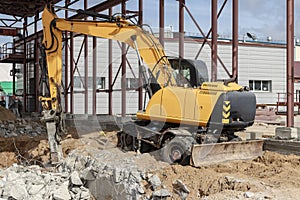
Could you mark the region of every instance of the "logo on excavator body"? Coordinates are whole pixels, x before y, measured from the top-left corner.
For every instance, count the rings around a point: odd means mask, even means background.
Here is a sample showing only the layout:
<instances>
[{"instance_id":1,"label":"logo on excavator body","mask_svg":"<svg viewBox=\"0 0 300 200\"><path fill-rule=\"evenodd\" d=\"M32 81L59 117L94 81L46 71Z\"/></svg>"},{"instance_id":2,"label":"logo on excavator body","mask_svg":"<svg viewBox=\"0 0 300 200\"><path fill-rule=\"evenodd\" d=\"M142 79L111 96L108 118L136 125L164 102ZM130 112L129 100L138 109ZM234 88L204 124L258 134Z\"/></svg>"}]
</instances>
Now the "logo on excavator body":
<instances>
[{"instance_id":1,"label":"logo on excavator body","mask_svg":"<svg viewBox=\"0 0 300 200\"><path fill-rule=\"evenodd\" d=\"M223 104L222 120L223 125L224 124L228 124L229 122L230 112L231 106L230 101L224 101Z\"/></svg>"}]
</instances>

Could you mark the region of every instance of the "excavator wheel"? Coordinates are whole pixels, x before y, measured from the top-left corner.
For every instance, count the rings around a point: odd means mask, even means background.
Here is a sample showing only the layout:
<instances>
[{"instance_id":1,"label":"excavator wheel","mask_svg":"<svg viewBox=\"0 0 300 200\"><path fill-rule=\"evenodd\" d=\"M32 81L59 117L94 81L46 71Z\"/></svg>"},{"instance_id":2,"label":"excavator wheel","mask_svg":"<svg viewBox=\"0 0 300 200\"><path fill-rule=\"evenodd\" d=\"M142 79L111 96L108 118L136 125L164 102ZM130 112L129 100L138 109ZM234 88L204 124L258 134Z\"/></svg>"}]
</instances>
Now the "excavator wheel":
<instances>
[{"instance_id":1,"label":"excavator wheel","mask_svg":"<svg viewBox=\"0 0 300 200\"><path fill-rule=\"evenodd\" d=\"M127 134L122 131L121 131L117 133L118 141L118 142L117 146L126 151L136 150L136 142L135 138Z\"/></svg>"},{"instance_id":2,"label":"excavator wheel","mask_svg":"<svg viewBox=\"0 0 300 200\"><path fill-rule=\"evenodd\" d=\"M190 161L191 151L192 144L194 143L194 138L190 137L176 137L169 141L166 141L163 148L159 151L161 151L161 159L166 162L171 164L178 163L182 164L183 165L188 165Z\"/></svg>"}]
</instances>

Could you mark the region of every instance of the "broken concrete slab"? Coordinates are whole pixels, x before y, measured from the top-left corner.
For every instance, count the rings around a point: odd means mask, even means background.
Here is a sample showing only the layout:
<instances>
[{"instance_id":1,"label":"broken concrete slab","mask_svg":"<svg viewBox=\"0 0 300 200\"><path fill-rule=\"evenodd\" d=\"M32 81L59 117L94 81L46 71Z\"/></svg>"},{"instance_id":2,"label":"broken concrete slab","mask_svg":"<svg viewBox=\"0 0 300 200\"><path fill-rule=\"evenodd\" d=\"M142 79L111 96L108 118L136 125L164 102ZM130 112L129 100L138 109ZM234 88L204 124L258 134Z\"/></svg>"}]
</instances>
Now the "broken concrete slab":
<instances>
[{"instance_id":1,"label":"broken concrete slab","mask_svg":"<svg viewBox=\"0 0 300 200\"><path fill-rule=\"evenodd\" d=\"M164 199L171 196L171 193L166 189L162 189L160 190L154 191L152 194L153 199Z\"/></svg>"},{"instance_id":2,"label":"broken concrete slab","mask_svg":"<svg viewBox=\"0 0 300 200\"><path fill-rule=\"evenodd\" d=\"M89 181L95 180L95 178L94 173L97 173L95 172L93 172L91 168L87 168L83 170L82 170L80 174L80 178L84 180Z\"/></svg>"},{"instance_id":3,"label":"broken concrete slab","mask_svg":"<svg viewBox=\"0 0 300 200\"><path fill-rule=\"evenodd\" d=\"M28 193L31 195L38 195L36 194L44 195L45 193L45 185L39 184L41 185L36 185L32 184L32 185L27 186Z\"/></svg>"},{"instance_id":4,"label":"broken concrete slab","mask_svg":"<svg viewBox=\"0 0 300 200\"><path fill-rule=\"evenodd\" d=\"M8 199L12 198L13 199L18 200L22 200L28 198L29 195L26 189L26 186L23 180L21 180L17 182L11 182L11 186L9 187L5 187L8 189L7 194Z\"/></svg>"},{"instance_id":5,"label":"broken concrete slab","mask_svg":"<svg viewBox=\"0 0 300 200\"><path fill-rule=\"evenodd\" d=\"M75 171L71 173L70 178L70 182L72 185L79 186L83 185L82 181L81 180L77 171Z\"/></svg>"},{"instance_id":6,"label":"broken concrete slab","mask_svg":"<svg viewBox=\"0 0 300 200\"><path fill-rule=\"evenodd\" d=\"M175 188L180 190L181 190L181 191L186 193L190 193L190 191L187 187L183 182L182 180L178 179L173 183L173 186L177 187Z\"/></svg>"},{"instance_id":7,"label":"broken concrete slab","mask_svg":"<svg viewBox=\"0 0 300 200\"><path fill-rule=\"evenodd\" d=\"M71 197L69 193L68 186L67 188L66 184L63 184L59 186L58 189L56 189L53 193L53 199L56 200L67 200L71 199Z\"/></svg>"},{"instance_id":8,"label":"broken concrete slab","mask_svg":"<svg viewBox=\"0 0 300 200\"><path fill-rule=\"evenodd\" d=\"M275 130L275 137L281 139L299 139L300 137L300 128L284 127L276 127Z\"/></svg>"},{"instance_id":9,"label":"broken concrete slab","mask_svg":"<svg viewBox=\"0 0 300 200\"><path fill-rule=\"evenodd\" d=\"M154 190L155 190L159 187L161 186L161 181L157 175L154 175L149 178L148 179L148 180L151 185L153 189Z\"/></svg>"}]
</instances>

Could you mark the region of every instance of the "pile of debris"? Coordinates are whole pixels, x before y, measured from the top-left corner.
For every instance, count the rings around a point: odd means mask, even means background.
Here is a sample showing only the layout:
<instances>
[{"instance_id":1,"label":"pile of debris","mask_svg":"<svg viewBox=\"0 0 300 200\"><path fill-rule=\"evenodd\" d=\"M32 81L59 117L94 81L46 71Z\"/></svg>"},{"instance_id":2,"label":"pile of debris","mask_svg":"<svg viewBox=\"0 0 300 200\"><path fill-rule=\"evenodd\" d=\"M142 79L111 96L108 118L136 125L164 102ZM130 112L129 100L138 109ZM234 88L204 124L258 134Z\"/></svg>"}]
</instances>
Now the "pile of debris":
<instances>
[{"instance_id":1,"label":"pile of debris","mask_svg":"<svg viewBox=\"0 0 300 200\"><path fill-rule=\"evenodd\" d=\"M66 158L64 162L58 168L58 172L54 172L52 168L45 168L35 165L25 167L15 164L4 170L0 171L0 197L7 199L58 199L66 200L69 199L90 199L94 198L99 199L143 199L161 199L172 194L165 189L161 189L161 182L157 175L152 175L150 168L145 168L137 163L138 160L151 160L150 155L146 154L135 156L125 156L125 153L121 152L117 149L108 151L104 150L98 154L97 158L93 158L89 156L79 156L76 154L72 154ZM146 187L150 187L153 192L152 194L146 194ZM116 162L112 161L117 158ZM18 190L14 190L17 186ZM125 159L120 159L122 157Z\"/></svg>"},{"instance_id":2,"label":"pile of debris","mask_svg":"<svg viewBox=\"0 0 300 200\"><path fill-rule=\"evenodd\" d=\"M145 154L125 153L116 148L113 148L108 150L93 150L89 152L89 156L84 156L75 150L68 156L62 166L63 171L71 173L72 172L78 172L79 176L84 184L96 199L122 199L126 200L133 199L162 199L171 195L170 192L163 188L160 180L157 175L154 175L153 172L167 166L167 163L165 163L155 160L155 158L149 154Z\"/></svg>"},{"instance_id":3,"label":"pile of debris","mask_svg":"<svg viewBox=\"0 0 300 200\"><path fill-rule=\"evenodd\" d=\"M44 135L47 133L45 125L39 121L35 121L28 119L23 119L19 118L15 120L0 120L0 137L7 138L11 137L24 136L36 137L37 136Z\"/></svg>"},{"instance_id":4,"label":"pile of debris","mask_svg":"<svg viewBox=\"0 0 300 200\"><path fill-rule=\"evenodd\" d=\"M18 118L9 110L5 108L0 106L0 137L5 138L15 137L20 136L24 136L35 137L37 136L46 134L46 128L44 123L40 122L39 118L30 118L26 119L22 118Z\"/></svg>"},{"instance_id":5,"label":"pile of debris","mask_svg":"<svg viewBox=\"0 0 300 200\"><path fill-rule=\"evenodd\" d=\"M0 180L0 194L1 198L18 200L25 199L51 199L60 200L77 199L88 200L91 196L88 189L84 187L76 171L71 174L65 173L60 173L48 171L41 167L36 165L25 167L18 165L14 165L0 172L0 177L2 177Z\"/></svg>"}]
</instances>

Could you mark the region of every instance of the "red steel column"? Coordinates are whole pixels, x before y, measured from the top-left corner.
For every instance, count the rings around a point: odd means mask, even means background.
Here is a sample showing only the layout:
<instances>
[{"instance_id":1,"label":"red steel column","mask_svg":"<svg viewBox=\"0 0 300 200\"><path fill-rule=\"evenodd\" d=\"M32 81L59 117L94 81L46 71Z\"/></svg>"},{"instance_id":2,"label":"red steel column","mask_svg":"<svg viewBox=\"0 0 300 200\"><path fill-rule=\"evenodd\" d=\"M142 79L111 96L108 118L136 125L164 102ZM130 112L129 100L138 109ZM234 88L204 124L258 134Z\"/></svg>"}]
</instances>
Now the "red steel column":
<instances>
[{"instance_id":1,"label":"red steel column","mask_svg":"<svg viewBox=\"0 0 300 200\"><path fill-rule=\"evenodd\" d=\"M138 110L142 110L143 108L143 89L142 85L143 85L142 75L140 69L139 70L139 83L138 87L139 85L138 94L138 99L139 103L138 104ZM138 24L141 25L143 24L143 0L139 0L139 17Z\"/></svg>"},{"instance_id":2,"label":"red steel column","mask_svg":"<svg viewBox=\"0 0 300 200\"><path fill-rule=\"evenodd\" d=\"M112 115L112 89L113 91L112 84L112 41L110 38L108 42L109 54L108 60L109 64L109 75L108 79L109 77L108 83L109 81L108 85L109 89L109 106L108 111L109 115ZM111 17L112 13L112 8L109 8L109 14Z\"/></svg>"},{"instance_id":3,"label":"red steel column","mask_svg":"<svg viewBox=\"0 0 300 200\"><path fill-rule=\"evenodd\" d=\"M26 17L24 18L23 29L23 33L24 37L23 41L24 51L24 57L25 57L23 61L23 112L27 112L28 111L27 106L27 75L27 64L26 60L27 54L26 42L27 30L27 26L28 18Z\"/></svg>"},{"instance_id":4,"label":"red steel column","mask_svg":"<svg viewBox=\"0 0 300 200\"><path fill-rule=\"evenodd\" d=\"M217 79L217 43L217 7L217 0L212 0L212 12L211 16L212 26L212 41L211 58L211 79L212 81L216 81Z\"/></svg>"},{"instance_id":5,"label":"red steel column","mask_svg":"<svg viewBox=\"0 0 300 200\"><path fill-rule=\"evenodd\" d=\"M122 43L122 70L121 87L122 97L121 102L122 100L121 111L122 117L125 117L126 113L126 44ZM124 0L122 3L122 15L125 15L126 13L126 3Z\"/></svg>"},{"instance_id":6,"label":"red steel column","mask_svg":"<svg viewBox=\"0 0 300 200\"><path fill-rule=\"evenodd\" d=\"M294 72L294 21L294 0L287 0L287 71L286 69L287 77L286 89L287 93L287 119L286 123L287 127L293 127L294 125Z\"/></svg>"},{"instance_id":7,"label":"red steel column","mask_svg":"<svg viewBox=\"0 0 300 200\"><path fill-rule=\"evenodd\" d=\"M88 104L89 106L88 99L88 81L89 83L88 78L89 78L88 75L88 66L89 68L88 63L88 36L86 35L84 35L84 42L85 40L84 49L84 60L85 76L85 87L84 96L85 94L84 99L85 99L84 103L85 101L84 112L86 114L88 114ZM84 10L88 9L87 8L87 0L84 0ZM85 19L87 19L86 17ZM94 77L94 74L93 75Z\"/></svg>"},{"instance_id":8,"label":"red steel column","mask_svg":"<svg viewBox=\"0 0 300 200\"><path fill-rule=\"evenodd\" d=\"M74 88L74 78L73 74L74 66L74 37L72 32L70 32L70 113L73 114L74 112L74 94L73 90L74 92L73 86Z\"/></svg>"},{"instance_id":9,"label":"red steel column","mask_svg":"<svg viewBox=\"0 0 300 200\"><path fill-rule=\"evenodd\" d=\"M96 108L97 104L96 100L97 94L96 87L97 71L97 37L94 36L93 39L93 83L92 90L93 88L92 101L92 114L95 115L96 115ZM93 19L96 20L96 18Z\"/></svg>"},{"instance_id":10,"label":"red steel column","mask_svg":"<svg viewBox=\"0 0 300 200\"><path fill-rule=\"evenodd\" d=\"M37 31L38 33L37 26L37 22L39 18L39 12L36 12L35 17L34 25L35 37L35 48L34 46L35 51L34 56L35 62L34 66L35 80L35 112L38 112L39 110L39 104L40 106L39 97L39 84L38 77L40 77L39 72L39 50L38 52L39 45L39 41Z\"/></svg>"},{"instance_id":11,"label":"red steel column","mask_svg":"<svg viewBox=\"0 0 300 200\"><path fill-rule=\"evenodd\" d=\"M65 39L64 43L65 49L65 78L64 76L65 80L65 89L64 93L65 105L65 112L67 112L69 111L68 104L68 83L69 85L68 74L69 60L68 53L69 49L68 48L68 31L65 31ZM65 19L69 18L68 17L68 10L65 10ZM69 1L67 0L65 2L65 7L67 7L69 3Z\"/></svg>"},{"instance_id":12,"label":"red steel column","mask_svg":"<svg viewBox=\"0 0 300 200\"><path fill-rule=\"evenodd\" d=\"M179 57L183 58L184 56L184 10L185 0L179 0Z\"/></svg>"},{"instance_id":13,"label":"red steel column","mask_svg":"<svg viewBox=\"0 0 300 200\"><path fill-rule=\"evenodd\" d=\"M13 80L13 86L12 84L13 90L13 95L17 94L16 93L16 75L15 77L16 71L16 63L12 63L13 77L12 76ZM13 50L13 52L15 48L14 46Z\"/></svg>"},{"instance_id":14,"label":"red steel column","mask_svg":"<svg viewBox=\"0 0 300 200\"><path fill-rule=\"evenodd\" d=\"M164 25L165 27L164 22L164 0L160 0L159 11L159 40L163 47L164 47Z\"/></svg>"},{"instance_id":15,"label":"red steel column","mask_svg":"<svg viewBox=\"0 0 300 200\"><path fill-rule=\"evenodd\" d=\"M233 16L233 20L232 25L233 23L232 38L232 77L234 77L236 78L236 82L238 82L238 0L233 0L232 10Z\"/></svg>"}]
</instances>

